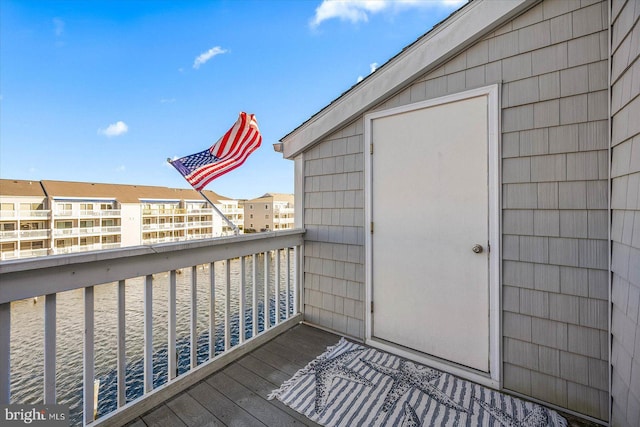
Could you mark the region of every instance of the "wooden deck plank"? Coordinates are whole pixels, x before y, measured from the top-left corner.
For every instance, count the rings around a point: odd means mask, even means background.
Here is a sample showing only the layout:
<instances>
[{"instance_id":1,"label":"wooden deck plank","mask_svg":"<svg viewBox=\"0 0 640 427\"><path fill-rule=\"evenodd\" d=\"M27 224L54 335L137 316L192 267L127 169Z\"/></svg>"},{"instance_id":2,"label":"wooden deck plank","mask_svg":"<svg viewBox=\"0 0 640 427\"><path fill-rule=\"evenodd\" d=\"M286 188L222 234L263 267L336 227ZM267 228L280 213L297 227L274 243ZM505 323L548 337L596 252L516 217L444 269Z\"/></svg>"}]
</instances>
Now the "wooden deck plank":
<instances>
[{"instance_id":1,"label":"wooden deck plank","mask_svg":"<svg viewBox=\"0 0 640 427\"><path fill-rule=\"evenodd\" d=\"M268 351L264 346L260 348L255 350L253 353L256 357L268 364L286 373L292 377L300 368L304 367L304 365L290 360L286 358L281 355Z\"/></svg>"},{"instance_id":2,"label":"wooden deck plank","mask_svg":"<svg viewBox=\"0 0 640 427\"><path fill-rule=\"evenodd\" d=\"M267 399L268 395L281 384L275 385L272 383L251 371L241 365L236 363L222 371L238 382L247 386L252 391L264 399ZM305 425L310 426L319 426L307 418L303 415L288 407L276 399L271 400L267 400L270 404L285 412Z\"/></svg>"},{"instance_id":3,"label":"wooden deck plank","mask_svg":"<svg viewBox=\"0 0 640 427\"><path fill-rule=\"evenodd\" d=\"M224 424L205 408L200 403L187 393L183 393L165 403L186 425L190 426L199 427L224 426Z\"/></svg>"},{"instance_id":4,"label":"wooden deck plank","mask_svg":"<svg viewBox=\"0 0 640 427\"><path fill-rule=\"evenodd\" d=\"M225 395L231 400L243 408L266 425L275 427L286 426L305 425L297 420L259 396L246 387L222 372L207 379L207 383Z\"/></svg>"},{"instance_id":5,"label":"wooden deck plank","mask_svg":"<svg viewBox=\"0 0 640 427\"><path fill-rule=\"evenodd\" d=\"M303 367L305 366L324 351L317 351L313 353L304 351L304 350L296 348L294 345L286 346L277 342L270 342L269 345L264 347L265 351L268 351L280 356L294 363L298 366Z\"/></svg>"},{"instance_id":6,"label":"wooden deck plank","mask_svg":"<svg viewBox=\"0 0 640 427\"><path fill-rule=\"evenodd\" d=\"M303 425L317 427L318 425L275 399L268 402L266 397L316 357L324 352L327 347L338 342L339 336L305 325L298 325L287 331L236 361L130 423L127 427L202 426L246 426L253 427Z\"/></svg>"},{"instance_id":7,"label":"wooden deck plank","mask_svg":"<svg viewBox=\"0 0 640 427\"><path fill-rule=\"evenodd\" d=\"M143 420L141 418L137 418L131 422L126 424L126 427L147 427Z\"/></svg>"},{"instance_id":8,"label":"wooden deck plank","mask_svg":"<svg viewBox=\"0 0 640 427\"><path fill-rule=\"evenodd\" d=\"M305 330L311 328L301 328L300 330L290 331L277 337L268 343L270 345L277 344L291 349L312 359L326 351L327 347L335 345L339 341L339 337L327 333L317 334Z\"/></svg>"},{"instance_id":9,"label":"wooden deck plank","mask_svg":"<svg viewBox=\"0 0 640 427\"><path fill-rule=\"evenodd\" d=\"M236 362L240 365L253 372L271 383L276 387L278 387L292 376L272 366L265 363L261 360L251 355L249 355Z\"/></svg>"},{"instance_id":10,"label":"wooden deck plank","mask_svg":"<svg viewBox=\"0 0 640 427\"><path fill-rule=\"evenodd\" d=\"M142 419L148 427L172 427L187 426L170 408L164 404L159 406L150 412L142 416Z\"/></svg>"},{"instance_id":11,"label":"wooden deck plank","mask_svg":"<svg viewBox=\"0 0 640 427\"><path fill-rule=\"evenodd\" d=\"M336 342L341 338L338 335L316 328L306 325L299 325L299 327L293 328L286 332L293 336L297 336L302 337L308 339L312 342L318 340L326 340L330 342Z\"/></svg>"},{"instance_id":12,"label":"wooden deck plank","mask_svg":"<svg viewBox=\"0 0 640 427\"><path fill-rule=\"evenodd\" d=\"M210 385L205 381L203 381L186 392L200 403L204 407L226 425L232 427L240 427L245 426L254 427L264 427L264 424L247 412L235 402L231 400Z\"/></svg>"}]
</instances>

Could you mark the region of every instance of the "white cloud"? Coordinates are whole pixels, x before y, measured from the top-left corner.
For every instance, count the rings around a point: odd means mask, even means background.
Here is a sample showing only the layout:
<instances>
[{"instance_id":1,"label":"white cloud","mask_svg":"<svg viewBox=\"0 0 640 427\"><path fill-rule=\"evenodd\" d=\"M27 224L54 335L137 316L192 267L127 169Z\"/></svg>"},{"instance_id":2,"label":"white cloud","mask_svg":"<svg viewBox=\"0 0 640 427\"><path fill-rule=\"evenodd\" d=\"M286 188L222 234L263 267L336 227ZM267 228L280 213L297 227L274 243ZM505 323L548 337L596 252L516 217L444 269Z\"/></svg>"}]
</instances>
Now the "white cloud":
<instances>
[{"instance_id":1,"label":"white cloud","mask_svg":"<svg viewBox=\"0 0 640 427\"><path fill-rule=\"evenodd\" d=\"M376 62L370 64L370 73L371 73L375 72L378 66L378 63L374 63ZM361 82L364 78L363 76L358 76L357 81L357 83Z\"/></svg>"},{"instance_id":2,"label":"white cloud","mask_svg":"<svg viewBox=\"0 0 640 427\"><path fill-rule=\"evenodd\" d=\"M109 137L119 136L124 134L128 132L128 125L122 121L118 121L118 122L111 124L105 129L98 129L98 133Z\"/></svg>"},{"instance_id":3,"label":"white cloud","mask_svg":"<svg viewBox=\"0 0 640 427\"><path fill-rule=\"evenodd\" d=\"M118 172L124 172L126 169L125 165L121 165L119 166L115 169L117 173Z\"/></svg>"},{"instance_id":4,"label":"white cloud","mask_svg":"<svg viewBox=\"0 0 640 427\"><path fill-rule=\"evenodd\" d=\"M57 18L53 18L54 32L54 33L57 37L61 36L64 32L65 27L65 23L62 19L55 17Z\"/></svg>"},{"instance_id":5,"label":"white cloud","mask_svg":"<svg viewBox=\"0 0 640 427\"><path fill-rule=\"evenodd\" d=\"M224 49L219 46L215 46L207 51L202 53L194 60L193 67L194 69L198 69L202 65L204 64L217 55L229 52L225 49Z\"/></svg>"},{"instance_id":6,"label":"white cloud","mask_svg":"<svg viewBox=\"0 0 640 427\"><path fill-rule=\"evenodd\" d=\"M443 7L452 8L459 6L468 0L359 0L323 0L321 4L316 9L316 13L310 23L311 28L316 28L324 21L335 18L345 21L349 21L353 23L363 22L367 22L370 15L387 10L393 11L411 8Z\"/></svg>"}]
</instances>

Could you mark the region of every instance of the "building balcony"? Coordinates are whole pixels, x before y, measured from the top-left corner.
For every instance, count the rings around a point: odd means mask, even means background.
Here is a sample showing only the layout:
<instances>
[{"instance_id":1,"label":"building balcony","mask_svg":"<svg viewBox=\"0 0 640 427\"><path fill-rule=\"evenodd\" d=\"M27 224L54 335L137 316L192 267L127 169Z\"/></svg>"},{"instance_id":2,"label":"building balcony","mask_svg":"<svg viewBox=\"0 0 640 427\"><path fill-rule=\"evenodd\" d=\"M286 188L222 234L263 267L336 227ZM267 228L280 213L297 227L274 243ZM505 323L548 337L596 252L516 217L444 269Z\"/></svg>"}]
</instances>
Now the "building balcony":
<instances>
[{"instance_id":1,"label":"building balcony","mask_svg":"<svg viewBox=\"0 0 640 427\"><path fill-rule=\"evenodd\" d=\"M57 237L58 236L75 236L79 234L79 228L73 227L74 228L53 229L53 235Z\"/></svg>"},{"instance_id":2,"label":"building balcony","mask_svg":"<svg viewBox=\"0 0 640 427\"><path fill-rule=\"evenodd\" d=\"M120 234L121 232L121 226L104 226L100 228L102 234Z\"/></svg>"},{"instance_id":3,"label":"building balcony","mask_svg":"<svg viewBox=\"0 0 640 427\"><path fill-rule=\"evenodd\" d=\"M198 215L202 214L207 215L212 215L213 213L213 209L211 208L206 208L202 209L191 209L187 210L186 214L191 215Z\"/></svg>"},{"instance_id":4,"label":"building balcony","mask_svg":"<svg viewBox=\"0 0 640 427\"><path fill-rule=\"evenodd\" d=\"M37 219L48 218L50 215L51 210L23 210L19 211L19 218L22 219Z\"/></svg>"},{"instance_id":5,"label":"building balcony","mask_svg":"<svg viewBox=\"0 0 640 427\"><path fill-rule=\"evenodd\" d=\"M44 239L48 239L51 234L50 230L46 229L39 229L37 230L20 230L19 235L21 240Z\"/></svg>"},{"instance_id":6,"label":"building balcony","mask_svg":"<svg viewBox=\"0 0 640 427\"><path fill-rule=\"evenodd\" d=\"M0 210L0 220L14 219L17 218L17 214L16 211L12 210Z\"/></svg>"},{"instance_id":7,"label":"building balcony","mask_svg":"<svg viewBox=\"0 0 640 427\"><path fill-rule=\"evenodd\" d=\"M143 209L142 214L144 216L164 216L183 215L187 213L187 209Z\"/></svg>"},{"instance_id":8,"label":"building balcony","mask_svg":"<svg viewBox=\"0 0 640 427\"><path fill-rule=\"evenodd\" d=\"M113 243L102 243L101 245L101 249L113 249L122 247L120 242L115 242Z\"/></svg>"},{"instance_id":9,"label":"building balcony","mask_svg":"<svg viewBox=\"0 0 640 427\"><path fill-rule=\"evenodd\" d=\"M11 324L20 314L20 301L42 300L44 307L44 326L40 331L44 351L25 374L41 381L38 390L44 390L44 404L67 404L77 398L76 386L81 385L83 399L71 407L71 425L124 425L241 356L265 343L301 321L298 297L301 269L298 261L304 230L294 230L282 233L246 235L214 239L70 254L62 254L78 247L56 248L54 256L0 262L0 405L10 402L12 394L24 396L19 383L10 381L12 369L20 369L28 361L20 360L15 367L10 357L22 335L11 336L23 323ZM103 336L96 334L114 316L116 357L110 358L98 353ZM83 358L66 358L67 335L74 326L81 337ZM82 308L84 323L72 321L67 328L65 317L75 318L77 314L60 311L71 294L72 290ZM178 296L190 292L191 314L185 319L177 309ZM140 369L140 386L135 389L124 379L130 369ZM167 334L161 337L154 333L157 315L167 317ZM115 378L113 385L102 389L95 381L104 370ZM179 326L181 319L190 324L188 336L183 340L178 336L185 331ZM96 390L101 397L95 422L93 404ZM79 383L69 384L67 379L80 372ZM166 356L165 365L154 363L160 353ZM184 361L176 349L186 349L189 355ZM140 357L140 363L133 366L131 351ZM110 393L111 404L104 404L105 393ZM139 315L141 320L129 325L129 319ZM36 353L29 348L24 358ZM103 295L106 286L114 291ZM143 329L140 335L135 332L138 325ZM32 375L31 370L40 370L41 374ZM57 334L63 328L66 334Z\"/></svg>"},{"instance_id":10,"label":"building balcony","mask_svg":"<svg viewBox=\"0 0 640 427\"><path fill-rule=\"evenodd\" d=\"M212 221L196 221L194 222L188 222L187 224L187 228L199 228L210 227L214 224L213 223Z\"/></svg>"},{"instance_id":11,"label":"building balcony","mask_svg":"<svg viewBox=\"0 0 640 427\"><path fill-rule=\"evenodd\" d=\"M101 215L101 211L91 210L81 210L80 212L80 216L83 217L100 217Z\"/></svg>"},{"instance_id":12,"label":"building balcony","mask_svg":"<svg viewBox=\"0 0 640 427\"><path fill-rule=\"evenodd\" d=\"M22 258L30 258L35 257L44 256L48 254L48 249L29 249L27 250L17 250L5 251L1 252L0 256L0 260L12 260Z\"/></svg>"},{"instance_id":13,"label":"building balcony","mask_svg":"<svg viewBox=\"0 0 640 427\"><path fill-rule=\"evenodd\" d=\"M80 235L93 235L100 234L101 232L101 227L79 227L78 231Z\"/></svg>"},{"instance_id":14,"label":"building balcony","mask_svg":"<svg viewBox=\"0 0 640 427\"><path fill-rule=\"evenodd\" d=\"M18 239L19 233L17 230L11 230L9 231L0 231L0 241L14 241Z\"/></svg>"}]
</instances>

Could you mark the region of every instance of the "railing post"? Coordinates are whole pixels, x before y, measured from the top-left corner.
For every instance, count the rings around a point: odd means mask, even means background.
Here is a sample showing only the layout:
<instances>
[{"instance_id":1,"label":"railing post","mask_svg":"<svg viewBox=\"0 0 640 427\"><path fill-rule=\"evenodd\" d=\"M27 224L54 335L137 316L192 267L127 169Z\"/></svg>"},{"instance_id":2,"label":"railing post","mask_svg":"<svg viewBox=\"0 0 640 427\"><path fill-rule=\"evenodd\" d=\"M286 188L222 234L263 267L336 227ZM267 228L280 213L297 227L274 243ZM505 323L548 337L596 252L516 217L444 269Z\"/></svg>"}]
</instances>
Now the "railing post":
<instances>
[{"instance_id":1,"label":"railing post","mask_svg":"<svg viewBox=\"0 0 640 427\"><path fill-rule=\"evenodd\" d=\"M45 295L45 313L44 336L44 404L56 404L56 293Z\"/></svg>"},{"instance_id":2,"label":"railing post","mask_svg":"<svg viewBox=\"0 0 640 427\"><path fill-rule=\"evenodd\" d=\"M275 325L279 324L280 320L280 309L279 305L280 299L280 256L281 250L276 248L275 255L275 261L274 284L275 301L274 305L275 321Z\"/></svg>"},{"instance_id":3,"label":"railing post","mask_svg":"<svg viewBox=\"0 0 640 427\"><path fill-rule=\"evenodd\" d=\"M294 274L293 293L294 313L301 312L300 293L300 284L303 283L302 275L304 274L302 271L303 254L300 246L294 246Z\"/></svg>"},{"instance_id":4,"label":"railing post","mask_svg":"<svg viewBox=\"0 0 640 427\"><path fill-rule=\"evenodd\" d=\"M197 266L192 266L191 271L191 320L190 324L191 346L191 369L194 369L197 365L197 349L198 345L197 328Z\"/></svg>"},{"instance_id":5,"label":"railing post","mask_svg":"<svg viewBox=\"0 0 640 427\"><path fill-rule=\"evenodd\" d=\"M94 378L95 374L94 367L94 286L89 286L84 289L84 329L85 327L84 340L83 365L84 366L83 381L83 425L89 424L94 421Z\"/></svg>"},{"instance_id":6,"label":"railing post","mask_svg":"<svg viewBox=\"0 0 640 427\"><path fill-rule=\"evenodd\" d=\"M257 336L258 332L258 313L257 276L257 254L252 254L252 337Z\"/></svg>"},{"instance_id":7,"label":"railing post","mask_svg":"<svg viewBox=\"0 0 640 427\"><path fill-rule=\"evenodd\" d=\"M211 262L209 266L210 274L210 289L209 324L209 360L213 359L216 353L215 348L216 343L215 342L216 338L215 329L216 324L215 317L215 303L216 299L215 282L215 263Z\"/></svg>"},{"instance_id":8,"label":"railing post","mask_svg":"<svg viewBox=\"0 0 640 427\"><path fill-rule=\"evenodd\" d=\"M225 351L229 349L231 345L230 334L230 309L231 277L230 268L231 260L227 259L225 263L225 319L224 323L225 333Z\"/></svg>"},{"instance_id":9,"label":"railing post","mask_svg":"<svg viewBox=\"0 0 640 427\"><path fill-rule=\"evenodd\" d=\"M117 339L117 400L118 398L117 406L120 407L126 405L126 310L125 293L126 289L125 284L125 280L119 280L117 295L118 301L117 306L118 316Z\"/></svg>"},{"instance_id":10,"label":"railing post","mask_svg":"<svg viewBox=\"0 0 640 427\"><path fill-rule=\"evenodd\" d=\"M269 327L270 322L269 303L269 250L264 253L264 310L263 308L264 314L264 326L263 331L266 331Z\"/></svg>"},{"instance_id":11,"label":"railing post","mask_svg":"<svg viewBox=\"0 0 640 427\"><path fill-rule=\"evenodd\" d=\"M240 277L239 300L239 342L240 344L244 343L245 339L245 301L246 293L245 289L246 285L246 280L245 273L246 275L245 257L241 255L240 260Z\"/></svg>"},{"instance_id":12,"label":"railing post","mask_svg":"<svg viewBox=\"0 0 640 427\"><path fill-rule=\"evenodd\" d=\"M176 270L171 270L169 274L169 288L167 305L168 307L168 372L168 379L170 380L174 379L177 375L176 334Z\"/></svg>"},{"instance_id":13,"label":"railing post","mask_svg":"<svg viewBox=\"0 0 640 427\"><path fill-rule=\"evenodd\" d=\"M4 405L9 404L10 398L10 340L11 320L10 310L11 302L0 304L0 404Z\"/></svg>"},{"instance_id":14,"label":"railing post","mask_svg":"<svg viewBox=\"0 0 640 427\"><path fill-rule=\"evenodd\" d=\"M290 248L286 248L286 318L288 319L291 314L291 303L290 305L291 291L291 252Z\"/></svg>"},{"instance_id":15,"label":"railing post","mask_svg":"<svg viewBox=\"0 0 640 427\"><path fill-rule=\"evenodd\" d=\"M144 393L150 392L153 388L153 357L152 310L153 276L150 274L145 277L144 298L144 353L143 358L144 367L143 371L144 385Z\"/></svg>"}]
</instances>

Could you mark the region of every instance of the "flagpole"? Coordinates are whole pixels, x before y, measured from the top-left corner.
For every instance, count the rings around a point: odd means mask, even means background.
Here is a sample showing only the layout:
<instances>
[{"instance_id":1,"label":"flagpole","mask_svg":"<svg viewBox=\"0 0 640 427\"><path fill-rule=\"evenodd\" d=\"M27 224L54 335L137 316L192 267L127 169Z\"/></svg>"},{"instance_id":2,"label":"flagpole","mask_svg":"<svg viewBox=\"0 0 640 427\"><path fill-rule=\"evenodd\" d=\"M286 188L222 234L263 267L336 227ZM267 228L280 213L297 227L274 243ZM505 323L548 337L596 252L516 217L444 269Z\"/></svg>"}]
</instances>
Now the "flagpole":
<instances>
[{"instance_id":1,"label":"flagpole","mask_svg":"<svg viewBox=\"0 0 640 427\"><path fill-rule=\"evenodd\" d=\"M219 215L233 230L235 235L239 235L239 230L237 226L222 213L214 204L202 191L198 191L198 192L211 206Z\"/></svg>"}]
</instances>

